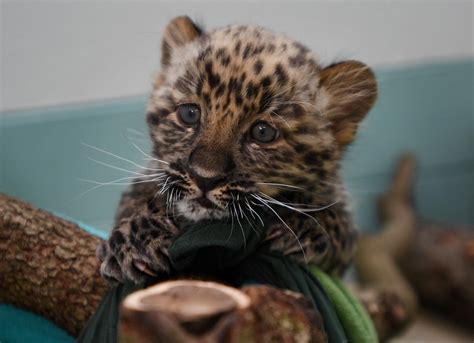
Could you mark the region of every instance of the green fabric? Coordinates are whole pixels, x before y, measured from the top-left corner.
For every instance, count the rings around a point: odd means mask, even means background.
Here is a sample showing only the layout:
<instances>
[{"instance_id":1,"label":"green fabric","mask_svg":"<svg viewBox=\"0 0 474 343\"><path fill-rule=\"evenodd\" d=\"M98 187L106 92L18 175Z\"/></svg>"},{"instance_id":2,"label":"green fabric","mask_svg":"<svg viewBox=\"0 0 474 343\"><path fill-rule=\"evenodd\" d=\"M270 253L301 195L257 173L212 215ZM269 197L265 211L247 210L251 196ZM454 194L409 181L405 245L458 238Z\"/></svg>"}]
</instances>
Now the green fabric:
<instances>
[{"instance_id":1,"label":"green fabric","mask_svg":"<svg viewBox=\"0 0 474 343\"><path fill-rule=\"evenodd\" d=\"M366 343L378 342L378 338L373 323L368 314L361 304L354 297L343 284L339 278L335 277L331 277L313 265L310 269L320 282L325 291L326 294L333 305L343 326L349 342L360 343Z\"/></svg>"},{"instance_id":2,"label":"green fabric","mask_svg":"<svg viewBox=\"0 0 474 343\"><path fill-rule=\"evenodd\" d=\"M249 221L244 223L239 224L235 218L233 223L225 223L218 221L212 221L202 222L197 225L189 223L182 225L183 234L173 242L169 250L170 259L173 267L176 271L209 272L221 272L237 265L243 260L257 250L265 234L261 227L252 222L249 217Z\"/></svg>"}]
</instances>

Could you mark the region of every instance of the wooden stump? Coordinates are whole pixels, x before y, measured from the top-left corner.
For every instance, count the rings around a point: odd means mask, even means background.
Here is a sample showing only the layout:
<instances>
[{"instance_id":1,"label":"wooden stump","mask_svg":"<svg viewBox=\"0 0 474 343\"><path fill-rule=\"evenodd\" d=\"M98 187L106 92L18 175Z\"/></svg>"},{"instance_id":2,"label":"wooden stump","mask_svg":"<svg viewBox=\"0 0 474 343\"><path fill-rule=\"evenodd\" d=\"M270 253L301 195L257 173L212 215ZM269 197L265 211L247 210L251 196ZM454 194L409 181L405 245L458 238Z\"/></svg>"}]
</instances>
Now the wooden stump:
<instances>
[{"instance_id":1,"label":"wooden stump","mask_svg":"<svg viewBox=\"0 0 474 343\"><path fill-rule=\"evenodd\" d=\"M122 302L120 324L120 343L149 343L158 341L175 343L182 342L292 342L326 342L326 336L321 318L313 308L311 303L296 293L279 290L268 286L248 287L240 290L213 282L186 280L179 280L162 283L142 291L134 292Z\"/></svg>"}]
</instances>

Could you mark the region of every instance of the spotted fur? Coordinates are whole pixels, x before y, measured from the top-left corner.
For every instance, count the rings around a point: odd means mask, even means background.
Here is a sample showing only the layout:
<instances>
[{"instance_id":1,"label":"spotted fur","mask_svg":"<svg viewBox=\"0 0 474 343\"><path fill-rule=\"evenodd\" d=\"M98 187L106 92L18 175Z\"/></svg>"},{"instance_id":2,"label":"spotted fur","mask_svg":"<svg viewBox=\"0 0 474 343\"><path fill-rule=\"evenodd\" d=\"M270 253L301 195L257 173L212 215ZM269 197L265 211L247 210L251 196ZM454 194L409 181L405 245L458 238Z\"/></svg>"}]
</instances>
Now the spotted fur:
<instances>
[{"instance_id":1,"label":"spotted fur","mask_svg":"<svg viewBox=\"0 0 474 343\"><path fill-rule=\"evenodd\" d=\"M268 229L267 240L273 249L303 262L315 263L328 272L341 273L350 261L355 243L355 231L340 173L340 162L344 149L354 138L358 125L375 102L377 90L375 78L371 70L361 62L347 61L324 67L318 62L318 58L303 45L285 36L259 27L247 26L230 26L205 33L187 17L177 17L166 27L162 47L162 68L156 79L149 101L147 117L153 148L149 170L164 168L166 180L132 185L123 196L111 238L100 249L103 276L121 281L128 278L137 282L143 279L144 272L157 273L168 270L167 247L179 231L179 221L219 218L245 214L254 216L248 206L262 206L271 215L280 219ZM249 133L253 125L262 120L278 130L278 139L268 144L257 143ZM200 125L189 127L180 122L177 113L178 106L189 103L196 104L201 108ZM213 208L202 206L196 199L204 196L213 203ZM213 180L212 187L203 186ZM156 196L159 189L165 196ZM269 201L264 205L258 198Z\"/></svg>"}]
</instances>

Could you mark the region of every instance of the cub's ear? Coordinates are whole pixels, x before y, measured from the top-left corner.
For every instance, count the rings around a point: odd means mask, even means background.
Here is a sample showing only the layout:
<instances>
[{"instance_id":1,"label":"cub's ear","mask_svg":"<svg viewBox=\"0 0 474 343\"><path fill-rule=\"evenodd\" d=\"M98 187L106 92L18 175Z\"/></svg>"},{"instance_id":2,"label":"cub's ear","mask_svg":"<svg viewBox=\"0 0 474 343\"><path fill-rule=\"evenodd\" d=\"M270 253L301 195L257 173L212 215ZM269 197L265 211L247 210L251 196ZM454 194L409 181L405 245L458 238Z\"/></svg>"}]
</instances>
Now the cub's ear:
<instances>
[{"instance_id":1,"label":"cub's ear","mask_svg":"<svg viewBox=\"0 0 474 343\"><path fill-rule=\"evenodd\" d=\"M341 149L353 141L359 124L366 115L373 105L377 97L377 84L375 76L371 69L363 63L356 61L347 61L331 65L321 70L320 77L320 88L322 113L330 119L336 140Z\"/></svg>"},{"instance_id":2,"label":"cub's ear","mask_svg":"<svg viewBox=\"0 0 474 343\"><path fill-rule=\"evenodd\" d=\"M164 67L168 66L170 62L173 51L174 50L196 39L202 34L202 30L187 16L181 16L175 18L170 21L165 29L162 42L161 51L161 62Z\"/></svg>"}]
</instances>

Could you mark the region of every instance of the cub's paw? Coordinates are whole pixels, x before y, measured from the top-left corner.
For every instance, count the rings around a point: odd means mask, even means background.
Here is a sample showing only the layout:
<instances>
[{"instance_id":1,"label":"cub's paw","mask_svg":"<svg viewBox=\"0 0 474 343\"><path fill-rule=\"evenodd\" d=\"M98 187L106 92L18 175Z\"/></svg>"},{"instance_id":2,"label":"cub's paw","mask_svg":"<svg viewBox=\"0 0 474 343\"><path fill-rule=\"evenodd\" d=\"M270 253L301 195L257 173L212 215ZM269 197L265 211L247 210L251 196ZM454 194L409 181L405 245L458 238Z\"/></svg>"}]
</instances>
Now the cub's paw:
<instances>
[{"instance_id":1,"label":"cub's paw","mask_svg":"<svg viewBox=\"0 0 474 343\"><path fill-rule=\"evenodd\" d=\"M169 220L143 216L131 220L114 229L108 241L103 243L99 248L98 255L102 262L101 267L101 274L107 279L112 281L123 282L129 279L135 283L143 283L147 278L168 273L170 268L170 264L168 256L168 248L171 244L173 237L177 234L178 230Z\"/></svg>"}]
</instances>

